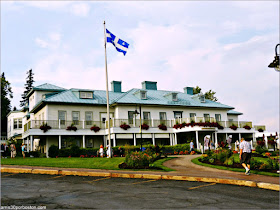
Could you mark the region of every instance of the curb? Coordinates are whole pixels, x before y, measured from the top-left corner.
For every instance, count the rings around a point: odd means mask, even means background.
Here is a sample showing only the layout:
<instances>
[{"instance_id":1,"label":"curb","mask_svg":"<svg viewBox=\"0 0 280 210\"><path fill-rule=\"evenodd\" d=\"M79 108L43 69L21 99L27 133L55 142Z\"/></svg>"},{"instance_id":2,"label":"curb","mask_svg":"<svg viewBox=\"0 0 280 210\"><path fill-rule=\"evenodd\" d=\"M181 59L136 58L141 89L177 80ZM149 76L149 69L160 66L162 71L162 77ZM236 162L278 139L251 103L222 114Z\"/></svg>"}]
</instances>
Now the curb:
<instances>
[{"instance_id":1,"label":"curb","mask_svg":"<svg viewBox=\"0 0 280 210\"><path fill-rule=\"evenodd\" d=\"M84 176L102 177L125 178L147 179L158 180L172 180L185 181L204 182L213 183L226 184L251 187L256 187L269 190L279 191L279 185L275 184L259 182L259 183L252 181L240 180L228 179L212 178L196 177L169 175L144 174L115 173L105 172L91 172L83 171L61 170L38 169L12 168L1 167L1 173L23 173L40 174L57 175L61 175Z\"/></svg>"}]
</instances>

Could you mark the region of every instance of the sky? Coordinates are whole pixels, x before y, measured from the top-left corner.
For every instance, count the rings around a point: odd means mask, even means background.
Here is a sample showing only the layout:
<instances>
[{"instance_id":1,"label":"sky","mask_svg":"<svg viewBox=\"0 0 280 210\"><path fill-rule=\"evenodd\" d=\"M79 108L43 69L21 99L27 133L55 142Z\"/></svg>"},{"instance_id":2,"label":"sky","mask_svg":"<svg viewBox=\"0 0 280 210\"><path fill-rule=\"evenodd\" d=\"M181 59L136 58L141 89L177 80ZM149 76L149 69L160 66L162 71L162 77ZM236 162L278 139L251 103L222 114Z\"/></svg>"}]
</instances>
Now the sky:
<instances>
[{"instance_id":1,"label":"sky","mask_svg":"<svg viewBox=\"0 0 280 210\"><path fill-rule=\"evenodd\" d=\"M158 90L183 91L184 87L201 87L203 92L210 90L215 91L218 102L235 107L236 111L244 113L238 118L242 121L252 121L254 125L266 125L267 130L272 132L279 131L279 83L280 73L267 67L274 58L276 45L279 41L279 1L137 1L6 1L1 1L1 72L5 72L6 78L11 84L14 95L11 106L19 108L19 104L26 80L26 72L31 68L34 73L35 86L45 83L49 83L66 88L78 88L102 90L106 89L105 76L104 21L109 31L130 44L126 56L116 51L113 45L107 44L108 81L122 81L122 90L127 91L133 88L141 88L141 81L157 81Z\"/></svg>"}]
</instances>

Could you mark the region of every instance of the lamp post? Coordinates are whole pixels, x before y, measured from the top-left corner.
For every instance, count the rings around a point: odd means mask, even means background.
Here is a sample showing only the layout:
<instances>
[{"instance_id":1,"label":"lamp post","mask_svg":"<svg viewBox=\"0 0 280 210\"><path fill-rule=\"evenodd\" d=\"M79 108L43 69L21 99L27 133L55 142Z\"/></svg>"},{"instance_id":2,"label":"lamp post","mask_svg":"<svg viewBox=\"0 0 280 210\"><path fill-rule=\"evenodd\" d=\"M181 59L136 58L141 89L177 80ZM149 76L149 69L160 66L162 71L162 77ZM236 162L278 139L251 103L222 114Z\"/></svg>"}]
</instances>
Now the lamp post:
<instances>
[{"instance_id":1,"label":"lamp post","mask_svg":"<svg viewBox=\"0 0 280 210\"><path fill-rule=\"evenodd\" d=\"M142 116L141 112L142 114L141 109L141 105L139 105L139 112L137 111L137 107L134 113L137 117L138 114L140 114L140 141L141 144L140 151L142 151L142 117L141 116Z\"/></svg>"},{"instance_id":2,"label":"lamp post","mask_svg":"<svg viewBox=\"0 0 280 210\"><path fill-rule=\"evenodd\" d=\"M278 53L277 52L277 48L278 46L279 48L280 44L277 44L275 48L275 55L274 59L268 66L269 68L273 68L276 70L274 71L280 72L279 57L280 54Z\"/></svg>"}]
</instances>

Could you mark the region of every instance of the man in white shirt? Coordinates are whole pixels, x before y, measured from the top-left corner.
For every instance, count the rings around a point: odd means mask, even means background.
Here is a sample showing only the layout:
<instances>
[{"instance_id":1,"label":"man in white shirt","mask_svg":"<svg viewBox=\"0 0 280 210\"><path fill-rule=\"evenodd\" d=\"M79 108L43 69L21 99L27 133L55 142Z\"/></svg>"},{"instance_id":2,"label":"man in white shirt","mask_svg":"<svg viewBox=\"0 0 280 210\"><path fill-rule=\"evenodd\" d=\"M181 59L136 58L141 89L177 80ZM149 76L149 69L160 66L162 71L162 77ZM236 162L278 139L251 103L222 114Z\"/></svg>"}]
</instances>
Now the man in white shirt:
<instances>
[{"instance_id":1,"label":"man in white shirt","mask_svg":"<svg viewBox=\"0 0 280 210\"><path fill-rule=\"evenodd\" d=\"M245 175L250 175L250 168L251 152L252 152L251 145L248 141L245 141L244 138L241 138L241 142L239 146L240 150L240 158L242 166L246 169Z\"/></svg>"},{"instance_id":2,"label":"man in white shirt","mask_svg":"<svg viewBox=\"0 0 280 210\"><path fill-rule=\"evenodd\" d=\"M194 151L194 145L193 140L191 140L190 145L190 152L193 151Z\"/></svg>"}]
</instances>

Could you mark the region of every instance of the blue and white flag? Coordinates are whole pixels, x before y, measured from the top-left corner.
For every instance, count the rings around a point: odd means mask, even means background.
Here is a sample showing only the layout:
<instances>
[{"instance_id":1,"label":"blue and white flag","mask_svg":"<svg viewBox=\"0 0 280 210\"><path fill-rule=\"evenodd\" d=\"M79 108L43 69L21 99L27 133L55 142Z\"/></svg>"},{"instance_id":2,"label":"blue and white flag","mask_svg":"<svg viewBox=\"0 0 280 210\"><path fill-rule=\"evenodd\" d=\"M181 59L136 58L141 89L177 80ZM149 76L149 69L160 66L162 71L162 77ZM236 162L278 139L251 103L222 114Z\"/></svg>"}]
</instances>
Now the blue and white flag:
<instances>
[{"instance_id":1,"label":"blue and white flag","mask_svg":"<svg viewBox=\"0 0 280 210\"><path fill-rule=\"evenodd\" d=\"M121 52L125 55L128 49L129 44L126 42L118 38L106 29L107 44L108 42L112 43L115 47L117 51Z\"/></svg>"}]
</instances>

